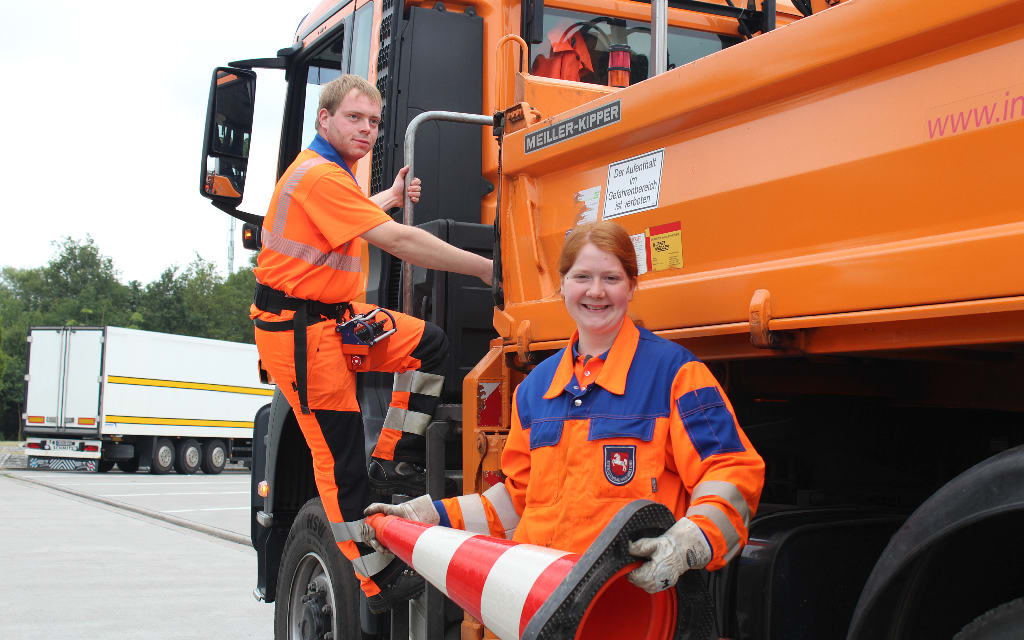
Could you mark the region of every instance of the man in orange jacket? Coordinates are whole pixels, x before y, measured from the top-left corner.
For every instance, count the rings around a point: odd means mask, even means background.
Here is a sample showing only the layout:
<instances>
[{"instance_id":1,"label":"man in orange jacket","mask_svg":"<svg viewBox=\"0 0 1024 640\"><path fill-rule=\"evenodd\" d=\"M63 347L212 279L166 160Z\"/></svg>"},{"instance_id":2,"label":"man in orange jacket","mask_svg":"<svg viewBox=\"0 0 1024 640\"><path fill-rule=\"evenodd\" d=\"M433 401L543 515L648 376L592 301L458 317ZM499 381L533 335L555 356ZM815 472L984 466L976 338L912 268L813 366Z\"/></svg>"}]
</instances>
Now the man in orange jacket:
<instances>
[{"instance_id":1,"label":"man in orange jacket","mask_svg":"<svg viewBox=\"0 0 1024 640\"><path fill-rule=\"evenodd\" d=\"M315 481L338 546L353 565L373 612L381 612L422 590L422 580L392 556L378 553L362 542L360 525L372 485L383 492L424 493L425 432L443 386L443 365L447 355L447 340L441 328L413 317L391 311L396 331L370 347L354 345L336 329L354 316L374 309L356 300L366 292L361 256L364 241L417 266L477 276L489 285L492 275L492 261L452 246L422 230L395 222L384 210L403 204L408 166L400 170L391 188L367 198L357 184L351 167L374 146L381 117L381 96L375 87L356 75L345 75L323 86L317 116L317 134L310 147L302 151L279 179L262 230L262 247L254 273L259 282L251 311L262 365L289 401L313 457ZM355 371L396 372L393 398L367 471L362 423L356 396ZM407 187L411 201L419 199L420 185L416 179Z\"/></svg>"}]
</instances>

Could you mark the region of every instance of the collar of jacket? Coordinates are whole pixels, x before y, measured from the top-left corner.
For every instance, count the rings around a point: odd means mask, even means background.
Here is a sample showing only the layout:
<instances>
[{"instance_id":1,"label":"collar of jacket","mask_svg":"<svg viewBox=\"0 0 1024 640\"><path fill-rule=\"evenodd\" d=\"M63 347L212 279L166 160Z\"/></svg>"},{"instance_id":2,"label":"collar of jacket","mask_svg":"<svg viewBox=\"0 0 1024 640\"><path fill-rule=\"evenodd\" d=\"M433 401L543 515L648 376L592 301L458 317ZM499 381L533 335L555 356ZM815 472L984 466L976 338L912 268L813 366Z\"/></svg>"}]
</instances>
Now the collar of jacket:
<instances>
[{"instance_id":1,"label":"collar of jacket","mask_svg":"<svg viewBox=\"0 0 1024 640\"><path fill-rule=\"evenodd\" d=\"M327 160L337 164L352 176L353 180L358 184L354 174L340 155L330 144L330 143L318 133L315 136L308 149L320 155Z\"/></svg>"},{"instance_id":2,"label":"collar of jacket","mask_svg":"<svg viewBox=\"0 0 1024 640\"><path fill-rule=\"evenodd\" d=\"M604 389L617 395L624 395L627 375L639 342L639 332L629 317L626 315L600 372L594 382ZM579 335L575 330L570 340L570 345L563 349L562 356L549 387L542 398L551 400L564 392L574 379L573 345L578 341Z\"/></svg>"}]
</instances>

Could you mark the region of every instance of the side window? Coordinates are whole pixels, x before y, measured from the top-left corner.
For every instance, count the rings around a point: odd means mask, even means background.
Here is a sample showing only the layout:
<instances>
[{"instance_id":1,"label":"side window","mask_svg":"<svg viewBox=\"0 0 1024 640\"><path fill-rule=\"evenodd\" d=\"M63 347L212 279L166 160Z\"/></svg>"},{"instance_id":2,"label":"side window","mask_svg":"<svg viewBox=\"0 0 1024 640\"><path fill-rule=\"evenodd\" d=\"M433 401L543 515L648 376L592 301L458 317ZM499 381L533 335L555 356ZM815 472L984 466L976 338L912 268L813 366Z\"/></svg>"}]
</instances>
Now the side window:
<instances>
[{"instance_id":1,"label":"side window","mask_svg":"<svg viewBox=\"0 0 1024 640\"><path fill-rule=\"evenodd\" d=\"M352 54L351 68L349 72L368 79L373 18L373 2L369 2L356 10L353 33Z\"/></svg>"},{"instance_id":2,"label":"side window","mask_svg":"<svg viewBox=\"0 0 1024 640\"><path fill-rule=\"evenodd\" d=\"M636 84L649 76L650 24L645 22L545 7L543 25L546 38L544 43L531 47L530 72L535 75L604 85L608 84L609 53L613 46L629 46L629 84ZM668 68L672 69L740 42L741 38L719 35L670 26L668 32Z\"/></svg>"},{"instance_id":3,"label":"side window","mask_svg":"<svg viewBox=\"0 0 1024 640\"><path fill-rule=\"evenodd\" d=\"M346 25L342 25L336 37L309 60L306 73L305 99L303 113L303 121L301 137L302 147L307 147L314 137L316 132L315 127L321 86L340 76L344 67L345 37Z\"/></svg>"}]
</instances>

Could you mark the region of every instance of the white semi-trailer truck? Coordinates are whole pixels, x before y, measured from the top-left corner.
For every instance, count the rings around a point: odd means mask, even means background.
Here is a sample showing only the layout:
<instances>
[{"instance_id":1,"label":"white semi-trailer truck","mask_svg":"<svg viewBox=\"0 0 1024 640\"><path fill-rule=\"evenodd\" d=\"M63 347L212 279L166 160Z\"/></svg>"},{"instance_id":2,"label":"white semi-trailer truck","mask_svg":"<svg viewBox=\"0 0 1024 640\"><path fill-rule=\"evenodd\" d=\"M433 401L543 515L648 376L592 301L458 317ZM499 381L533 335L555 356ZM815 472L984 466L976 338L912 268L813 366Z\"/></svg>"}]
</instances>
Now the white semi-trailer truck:
<instances>
[{"instance_id":1,"label":"white semi-trailer truck","mask_svg":"<svg viewBox=\"0 0 1024 640\"><path fill-rule=\"evenodd\" d=\"M273 394L273 386L259 383L257 350L254 345L113 327L35 327L30 329L25 411L23 417L29 467L107 472L116 464L121 471L132 472L147 466L152 473L219 473L229 460L246 460L251 457L254 419Z\"/></svg>"}]
</instances>

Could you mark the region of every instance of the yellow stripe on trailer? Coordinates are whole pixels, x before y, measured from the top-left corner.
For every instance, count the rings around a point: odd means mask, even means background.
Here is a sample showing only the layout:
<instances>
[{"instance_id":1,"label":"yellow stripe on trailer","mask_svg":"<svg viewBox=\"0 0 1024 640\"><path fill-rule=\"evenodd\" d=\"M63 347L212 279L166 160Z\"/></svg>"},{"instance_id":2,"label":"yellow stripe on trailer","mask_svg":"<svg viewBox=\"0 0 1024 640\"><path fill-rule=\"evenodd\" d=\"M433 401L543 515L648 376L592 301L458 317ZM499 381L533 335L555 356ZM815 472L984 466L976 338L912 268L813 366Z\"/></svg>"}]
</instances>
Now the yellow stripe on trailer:
<instances>
[{"instance_id":1,"label":"yellow stripe on trailer","mask_svg":"<svg viewBox=\"0 0 1024 640\"><path fill-rule=\"evenodd\" d=\"M123 384L158 387L191 389L238 393L254 395L273 396L273 390L261 388L191 382L153 379L119 376L108 376L108 383L115 384Z\"/></svg>"},{"instance_id":2,"label":"yellow stripe on trailer","mask_svg":"<svg viewBox=\"0 0 1024 640\"><path fill-rule=\"evenodd\" d=\"M251 421L208 420L181 418L169 418L130 416L107 415L105 420L109 423L142 424L153 424L187 426L218 427L253 428L255 422Z\"/></svg>"}]
</instances>

